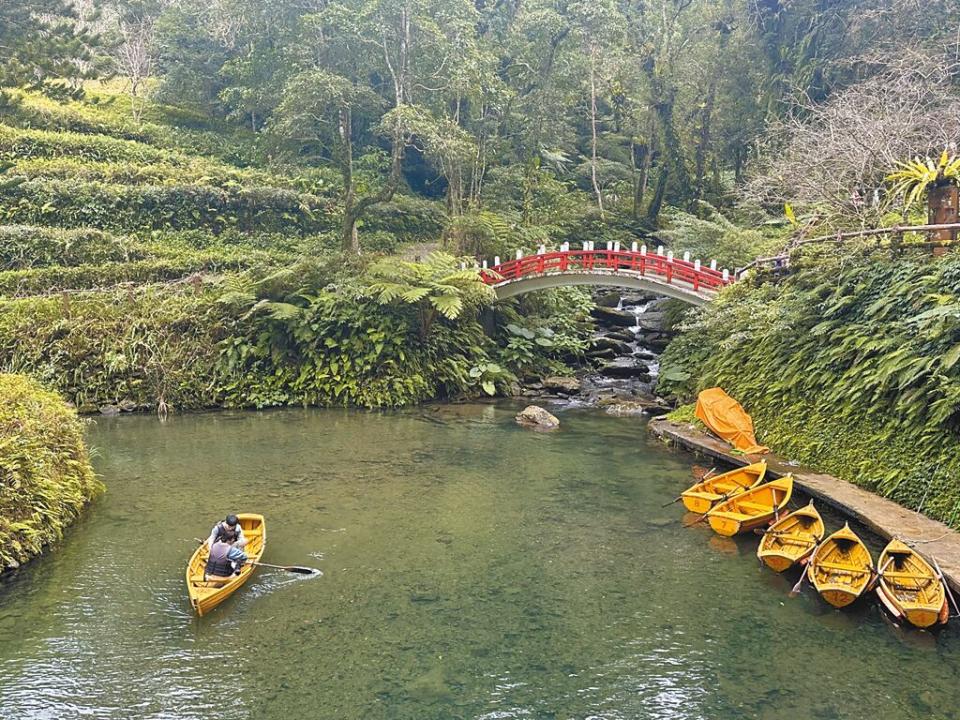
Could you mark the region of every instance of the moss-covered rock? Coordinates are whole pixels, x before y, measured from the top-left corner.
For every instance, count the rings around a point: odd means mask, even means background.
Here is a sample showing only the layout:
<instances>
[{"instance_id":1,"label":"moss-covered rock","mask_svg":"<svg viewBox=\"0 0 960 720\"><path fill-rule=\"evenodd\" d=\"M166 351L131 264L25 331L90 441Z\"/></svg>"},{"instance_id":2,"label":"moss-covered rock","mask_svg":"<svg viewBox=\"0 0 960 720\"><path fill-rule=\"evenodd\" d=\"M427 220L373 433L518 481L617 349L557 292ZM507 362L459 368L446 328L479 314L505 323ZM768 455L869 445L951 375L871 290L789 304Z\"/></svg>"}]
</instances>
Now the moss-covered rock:
<instances>
[{"instance_id":1,"label":"moss-covered rock","mask_svg":"<svg viewBox=\"0 0 960 720\"><path fill-rule=\"evenodd\" d=\"M41 552L43 548L62 537L64 529L76 518L86 503L104 488L95 477L83 439L83 427L75 412L58 395L43 388L38 382L20 375L0 374L0 570L15 567Z\"/></svg>"}]
</instances>

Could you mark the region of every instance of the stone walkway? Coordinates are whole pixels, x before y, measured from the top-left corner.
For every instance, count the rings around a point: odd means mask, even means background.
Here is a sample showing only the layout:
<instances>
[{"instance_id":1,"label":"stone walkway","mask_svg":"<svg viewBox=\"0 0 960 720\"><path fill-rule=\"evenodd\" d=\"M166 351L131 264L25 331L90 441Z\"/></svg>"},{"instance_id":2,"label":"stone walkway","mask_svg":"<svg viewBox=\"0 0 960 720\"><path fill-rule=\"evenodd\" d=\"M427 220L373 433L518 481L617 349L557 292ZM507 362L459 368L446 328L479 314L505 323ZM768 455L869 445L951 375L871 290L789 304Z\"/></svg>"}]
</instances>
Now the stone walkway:
<instances>
[{"instance_id":1,"label":"stone walkway","mask_svg":"<svg viewBox=\"0 0 960 720\"><path fill-rule=\"evenodd\" d=\"M929 561L935 557L955 594L960 601L960 533L943 524L835 477L817 472L806 467L790 464L783 458L771 453L764 455L732 455L728 444L685 423L675 423L663 418L650 419L648 427L657 436L690 450L721 460L734 466L741 466L766 458L769 474L779 477L792 472L797 487L807 494L854 518L884 539L889 539L895 536L910 544Z\"/></svg>"}]
</instances>

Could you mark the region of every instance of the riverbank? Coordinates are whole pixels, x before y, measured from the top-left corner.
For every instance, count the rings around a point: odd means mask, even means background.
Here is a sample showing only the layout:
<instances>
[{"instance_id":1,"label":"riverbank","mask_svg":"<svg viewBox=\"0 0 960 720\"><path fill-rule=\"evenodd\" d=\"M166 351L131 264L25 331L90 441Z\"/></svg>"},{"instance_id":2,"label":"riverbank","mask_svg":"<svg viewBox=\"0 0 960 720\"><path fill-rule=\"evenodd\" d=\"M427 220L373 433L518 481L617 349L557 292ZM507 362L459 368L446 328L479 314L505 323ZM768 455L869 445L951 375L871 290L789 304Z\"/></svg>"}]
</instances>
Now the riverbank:
<instances>
[{"instance_id":1,"label":"riverbank","mask_svg":"<svg viewBox=\"0 0 960 720\"><path fill-rule=\"evenodd\" d=\"M104 488L95 476L83 438L84 429L74 410L68 407L60 396L43 388L38 382L22 376L0 373L0 572L18 567L39 554L48 546L62 537L64 529L76 519L83 507Z\"/></svg>"},{"instance_id":2,"label":"riverbank","mask_svg":"<svg viewBox=\"0 0 960 720\"><path fill-rule=\"evenodd\" d=\"M679 423L663 418L654 418L648 424L649 431L669 443L735 466L743 466L762 458L768 463L768 474L778 478L788 473L794 476L796 486L805 493L855 519L884 539L897 537L915 546L928 560L935 557L954 592L960 592L960 533L939 522L835 477L814 470L772 453L764 455L733 455L728 444L699 430L687 423Z\"/></svg>"}]
</instances>

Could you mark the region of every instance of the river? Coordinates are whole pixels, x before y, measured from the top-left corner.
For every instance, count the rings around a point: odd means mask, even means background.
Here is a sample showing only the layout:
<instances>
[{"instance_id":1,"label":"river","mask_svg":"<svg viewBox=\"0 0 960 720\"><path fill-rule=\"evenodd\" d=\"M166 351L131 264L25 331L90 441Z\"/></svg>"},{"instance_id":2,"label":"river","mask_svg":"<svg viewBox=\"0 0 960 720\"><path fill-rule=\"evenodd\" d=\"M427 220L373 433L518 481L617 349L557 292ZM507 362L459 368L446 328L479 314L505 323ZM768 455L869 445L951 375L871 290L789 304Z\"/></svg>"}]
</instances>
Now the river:
<instances>
[{"instance_id":1,"label":"river","mask_svg":"<svg viewBox=\"0 0 960 720\"><path fill-rule=\"evenodd\" d=\"M390 413L326 410L231 412L177 416L162 424L152 417L101 418L88 432L97 468L108 488L55 551L0 583L0 716L3 720L89 718L374 719L629 718L866 718L951 717L960 703L960 633L957 624L936 636L891 628L871 602L844 613L829 609L809 589L794 600L786 595L797 576L782 577L757 567L754 536L733 540L715 537L707 527L681 528L681 506L660 507L690 482L691 456L671 451L648 436L641 418L615 419L591 410L565 411L560 432L542 435L514 425L516 405L442 405ZM324 575L305 577L261 568L235 596L203 619L192 616L183 575L194 542L228 511L261 511L267 518L266 562L317 566Z\"/></svg>"}]
</instances>

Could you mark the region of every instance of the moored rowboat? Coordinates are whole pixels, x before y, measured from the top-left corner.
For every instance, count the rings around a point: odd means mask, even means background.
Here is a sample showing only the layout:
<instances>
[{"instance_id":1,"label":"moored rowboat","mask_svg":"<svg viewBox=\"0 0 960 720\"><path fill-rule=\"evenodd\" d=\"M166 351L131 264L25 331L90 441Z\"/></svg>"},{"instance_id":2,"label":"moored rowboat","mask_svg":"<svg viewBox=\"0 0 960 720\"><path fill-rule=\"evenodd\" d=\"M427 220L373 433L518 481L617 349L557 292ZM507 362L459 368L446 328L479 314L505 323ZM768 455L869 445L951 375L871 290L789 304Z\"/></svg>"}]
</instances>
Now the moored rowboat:
<instances>
[{"instance_id":1,"label":"moored rowboat","mask_svg":"<svg viewBox=\"0 0 960 720\"><path fill-rule=\"evenodd\" d=\"M758 558L774 571L783 572L794 564L810 556L825 533L823 520L811 501L807 506L799 509L776 522L766 532L757 550Z\"/></svg>"},{"instance_id":2,"label":"moored rowboat","mask_svg":"<svg viewBox=\"0 0 960 720\"><path fill-rule=\"evenodd\" d=\"M895 617L905 619L917 627L926 628L945 621L948 614L944 586L934 569L917 553L903 542L893 538L882 552L879 561L881 573L876 591L882 603Z\"/></svg>"},{"instance_id":3,"label":"moored rowboat","mask_svg":"<svg viewBox=\"0 0 960 720\"><path fill-rule=\"evenodd\" d=\"M845 524L843 528L830 535L815 551L811 557L807 569L808 577L820 595L830 604L838 608L846 607L861 596L868 586L873 576L872 558L868 549L859 537Z\"/></svg>"},{"instance_id":4,"label":"moored rowboat","mask_svg":"<svg viewBox=\"0 0 960 720\"><path fill-rule=\"evenodd\" d=\"M203 577L209 550L205 541L194 553L189 562L186 572L186 578L191 605L200 617L220 604L249 579L256 567L251 564L245 564L238 575L225 583L206 582ZM265 548L265 522L262 514L242 513L237 515L240 525L247 540L247 545L243 548L251 562L258 562Z\"/></svg>"},{"instance_id":5,"label":"moored rowboat","mask_svg":"<svg viewBox=\"0 0 960 720\"><path fill-rule=\"evenodd\" d=\"M755 486L716 505L706 515L712 529L720 535L729 536L748 531L767 523L772 519L779 520L792 494L793 484L793 477L788 475L762 485Z\"/></svg>"},{"instance_id":6,"label":"moored rowboat","mask_svg":"<svg viewBox=\"0 0 960 720\"><path fill-rule=\"evenodd\" d=\"M762 482L766 472L766 463L762 461L702 480L689 488L680 495L686 510L700 514L706 513L716 503L739 493Z\"/></svg>"}]
</instances>

